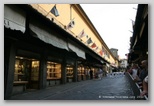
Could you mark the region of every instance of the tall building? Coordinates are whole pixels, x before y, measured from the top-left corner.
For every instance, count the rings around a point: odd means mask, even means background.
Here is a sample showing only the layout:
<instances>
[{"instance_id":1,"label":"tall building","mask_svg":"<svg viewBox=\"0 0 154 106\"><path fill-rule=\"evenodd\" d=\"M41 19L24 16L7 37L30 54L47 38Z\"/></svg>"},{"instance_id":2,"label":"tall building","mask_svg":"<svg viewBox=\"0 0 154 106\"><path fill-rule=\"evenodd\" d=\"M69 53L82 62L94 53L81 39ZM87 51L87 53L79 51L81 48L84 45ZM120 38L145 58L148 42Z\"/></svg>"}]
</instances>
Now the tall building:
<instances>
[{"instance_id":1,"label":"tall building","mask_svg":"<svg viewBox=\"0 0 154 106\"><path fill-rule=\"evenodd\" d=\"M127 66L128 66L127 59L121 59L120 62L120 68L121 70L119 71L125 71Z\"/></svg>"},{"instance_id":2,"label":"tall building","mask_svg":"<svg viewBox=\"0 0 154 106\"><path fill-rule=\"evenodd\" d=\"M114 56L118 59L118 49L115 48L111 48L110 50Z\"/></svg>"}]
</instances>

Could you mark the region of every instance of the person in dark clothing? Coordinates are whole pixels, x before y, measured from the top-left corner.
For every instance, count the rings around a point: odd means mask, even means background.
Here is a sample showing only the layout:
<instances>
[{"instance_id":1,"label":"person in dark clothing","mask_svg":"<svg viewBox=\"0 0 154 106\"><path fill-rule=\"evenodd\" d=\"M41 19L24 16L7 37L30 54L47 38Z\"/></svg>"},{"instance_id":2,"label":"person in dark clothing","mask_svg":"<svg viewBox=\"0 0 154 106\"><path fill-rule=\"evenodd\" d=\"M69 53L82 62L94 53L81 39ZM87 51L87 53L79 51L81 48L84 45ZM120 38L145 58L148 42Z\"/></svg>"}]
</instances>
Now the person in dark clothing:
<instances>
[{"instance_id":1,"label":"person in dark clothing","mask_svg":"<svg viewBox=\"0 0 154 106\"><path fill-rule=\"evenodd\" d=\"M90 68L90 79L93 79L93 72Z\"/></svg>"},{"instance_id":2,"label":"person in dark clothing","mask_svg":"<svg viewBox=\"0 0 154 106\"><path fill-rule=\"evenodd\" d=\"M143 69L140 74L139 77L141 82L143 82L144 78L148 75L148 71L144 69Z\"/></svg>"},{"instance_id":3,"label":"person in dark clothing","mask_svg":"<svg viewBox=\"0 0 154 106\"><path fill-rule=\"evenodd\" d=\"M141 70L139 67L139 74L138 72L139 75L138 76L134 81L139 83L140 85L142 83L144 79L148 74L148 61L147 60L143 60L141 63L141 68L142 66Z\"/></svg>"},{"instance_id":4,"label":"person in dark clothing","mask_svg":"<svg viewBox=\"0 0 154 106\"><path fill-rule=\"evenodd\" d=\"M141 63L142 68L143 68L140 73L139 76L141 82L143 82L144 78L148 75L148 61L147 60L143 60Z\"/></svg>"}]
</instances>

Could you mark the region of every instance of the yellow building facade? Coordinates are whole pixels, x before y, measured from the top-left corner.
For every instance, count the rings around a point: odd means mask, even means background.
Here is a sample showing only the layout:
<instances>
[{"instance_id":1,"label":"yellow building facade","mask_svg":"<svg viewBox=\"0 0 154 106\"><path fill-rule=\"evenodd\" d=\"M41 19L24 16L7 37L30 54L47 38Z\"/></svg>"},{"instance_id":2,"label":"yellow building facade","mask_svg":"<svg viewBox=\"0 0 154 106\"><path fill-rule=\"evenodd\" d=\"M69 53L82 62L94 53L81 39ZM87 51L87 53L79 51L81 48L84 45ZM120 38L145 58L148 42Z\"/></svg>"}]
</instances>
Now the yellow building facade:
<instances>
[{"instance_id":1,"label":"yellow building facade","mask_svg":"<svg viewBox=\"0 0 154 106\"><path fill-rule=\"evenodd\" d=\"M95 28L92 23L87 16L79 4L30 4L32 7L42 14L48 18L52 21L53 21L59 26L68 32L77 39L79 40L95 52L111 64L113 64L116 66L118 66L118 64L117 60L110 51L108 47L103 40L100 35ZM58 12L59 16L55 16L52 12L51 14L51 9L55 8L53 7L55 6ZM70 22L74 22L72 26L69 27ZM82 34L80 33L84 33L85 34L81 37L78 37ZM90 40L92 41L88 44L87 45L88 40Z\"/></svg>"}]
</instances>

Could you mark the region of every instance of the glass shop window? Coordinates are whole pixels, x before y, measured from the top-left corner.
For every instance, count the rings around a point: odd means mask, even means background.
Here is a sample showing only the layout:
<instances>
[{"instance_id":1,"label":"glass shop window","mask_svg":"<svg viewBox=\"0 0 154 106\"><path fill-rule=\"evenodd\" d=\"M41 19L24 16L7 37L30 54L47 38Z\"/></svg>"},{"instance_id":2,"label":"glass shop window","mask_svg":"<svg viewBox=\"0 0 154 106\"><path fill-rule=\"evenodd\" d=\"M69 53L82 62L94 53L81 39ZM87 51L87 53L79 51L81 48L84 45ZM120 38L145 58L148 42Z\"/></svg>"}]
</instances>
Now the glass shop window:
<instances>
[{"instance_id":1,"label":"glass shop window","mask_svg":"<svg viewBox=\"0 0 154 106\"><path fill-rule=\"evenodd\" d=\"M60 63L52 62L48 61L47 64L47 79L61 79L61 64Z\"/></svg>"},{"instance_id":2,"label":"glass shop window","mask_svg":"<svg viewBox=\"0 0 154 106\"><path fill-rule=\"evenodd\" d=\"M15 64L14 80L15 81L28 81L29 77L30 63L31 62L27 60L22 57L16 57Z\"/></svg>"}]
</instances>

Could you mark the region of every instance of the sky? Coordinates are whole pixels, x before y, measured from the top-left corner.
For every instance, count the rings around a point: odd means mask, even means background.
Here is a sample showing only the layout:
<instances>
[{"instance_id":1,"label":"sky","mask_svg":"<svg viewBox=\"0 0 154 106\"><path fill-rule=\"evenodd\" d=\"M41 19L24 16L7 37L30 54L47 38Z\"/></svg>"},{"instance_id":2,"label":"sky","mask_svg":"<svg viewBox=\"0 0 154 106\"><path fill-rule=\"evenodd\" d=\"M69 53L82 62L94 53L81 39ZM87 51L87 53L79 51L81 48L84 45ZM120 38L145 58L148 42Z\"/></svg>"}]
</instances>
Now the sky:
<instances>
[{"instance_id":1,"label":"sky","mask_svg":"<svg viewBox=\"0 0 154 106\"><path fill-rule=\"evenodd\" d=\"M137 4L80 4L80 5L83 9L89 18L100 35L108 47L110 50L110 48L114 48L118 49L118 54L120 57L121 58L126 58L125 54L129 53L130 43L130 38L132 35L132 30L133 32L132 25L132 20L135 21L137 9Z\"/></svg>"}]
</instances>

